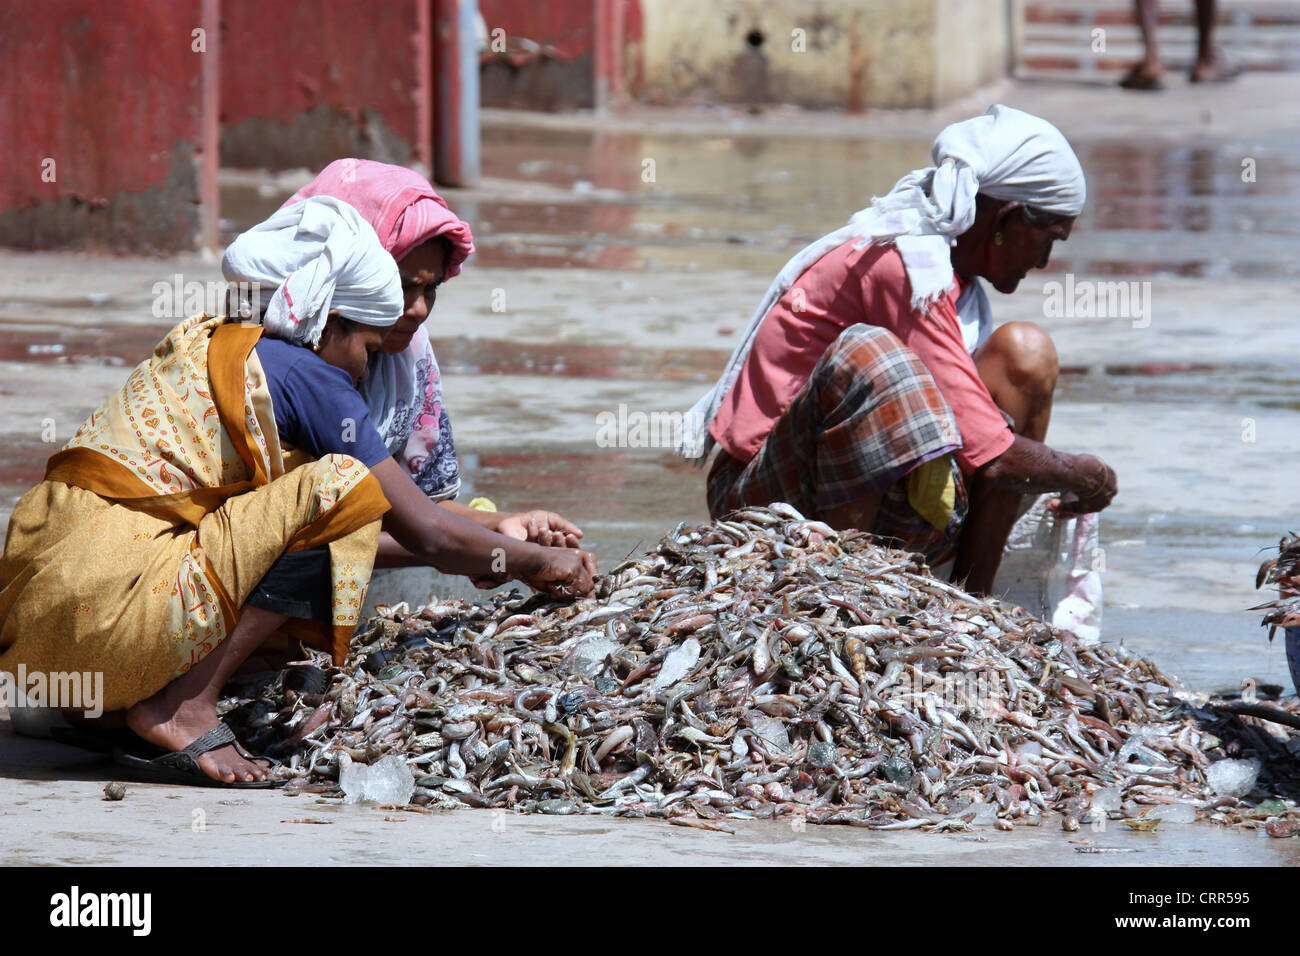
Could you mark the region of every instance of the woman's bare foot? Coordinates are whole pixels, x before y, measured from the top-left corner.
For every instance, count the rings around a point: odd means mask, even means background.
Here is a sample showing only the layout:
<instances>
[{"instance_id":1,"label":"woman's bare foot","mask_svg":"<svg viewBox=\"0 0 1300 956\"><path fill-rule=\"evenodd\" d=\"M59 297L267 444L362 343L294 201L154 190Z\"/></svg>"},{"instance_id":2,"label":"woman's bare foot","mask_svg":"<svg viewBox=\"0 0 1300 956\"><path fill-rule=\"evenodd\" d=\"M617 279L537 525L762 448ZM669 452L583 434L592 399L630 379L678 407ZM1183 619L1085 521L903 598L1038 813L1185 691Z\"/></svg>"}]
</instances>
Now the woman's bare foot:
<instances>
[{"instance_id":1,"label":"woman's bare foot","mask_svg":"<svg viewBox=\"0 0 1300 956\"><path fill-rule=\"evenodd\" d=\"M133 705L126 713L126 724L141 738L168 751L181 751L203 734L217 726L218 720L214 703L196 698L174 700L171 693L179 680L152 697ZM226 745L198 757L199 767L210 777L227 783L260 781L268 778L267 768L241 756L234 745Z\"/></svg>"},{"instance_id":2,"label":"woman's bare foot","mask_svg":"<svg viewBox=\"0 0 1300 956\"><path fill-rule=\"evenodd\" d=\"M286 619L284 615L248 606L242 610L237 624L228 636L194 666L152 696L130 707L126 714L127 725L146 741L170 751L182 750L218 724L216 705L221 689L234 672ZM200 769L214 779L229 783L261 781L268 777L267 768L242 756L234 745L225 745L198 757Z\"/></svg>"},{"instance_id":3,"label":"woman's bare foot","mask_svg":"<svg viewBox=\"0 0 1300 956\"><path fill-rule=\"evenodd\" d=\"M287 619L284 615L254 607L241 609L239 621L229 635L195 665L155 694L129 708L126 714L127 726L146 741L170 751L182 750L218 724L216 705L222 687L240 665ZM234 745L225 745L198 757L200 769L214 779L229 783L265 780L269 775L266 768L242 756Z\"/></svg>"}]
</instances>

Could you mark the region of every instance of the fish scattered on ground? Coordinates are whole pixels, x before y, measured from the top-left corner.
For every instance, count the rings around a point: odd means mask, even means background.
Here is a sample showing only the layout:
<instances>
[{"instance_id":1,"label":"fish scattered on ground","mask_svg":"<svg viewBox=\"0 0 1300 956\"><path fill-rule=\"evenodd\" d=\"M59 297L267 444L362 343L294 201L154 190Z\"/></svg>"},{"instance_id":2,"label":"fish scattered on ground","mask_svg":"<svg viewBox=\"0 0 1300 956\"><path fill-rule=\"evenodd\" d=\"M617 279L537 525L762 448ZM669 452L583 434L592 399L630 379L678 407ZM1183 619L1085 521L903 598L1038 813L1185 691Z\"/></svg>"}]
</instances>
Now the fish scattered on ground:
<instances>
[{"instance_id":1,"label":"fish scattered on ground","mask_svg":"<svg viewBox=\"0 0 1300 956\"><path fill-rule=\"evenodd\" d=\"M1068 831L1107 818L1137 818L1164 804L1193 802L1199 817L1249 828L1300 820L1293 798L1269 805L1213 794L1204 772L1213 759L1254 755L1262 762L1256 793L1297 795L1293 735L1252 717L1225 713L1153 664L1108 645L1086 647L1013 605L969 594L934 577L918 555L883 547L866 533L836 531L779 503L694 527L680 525L646 555L612 569L589 598L561 605L539 595L385 608L357 636L343 668L321 657L245 681L218 708L244 742L285 762L291 789L336 793L341 758L368 764L398 754L415 775L414 805L491 807L546 814L598 813L668 818L679 824L727 831L721 820L781 818L789 822L942 831L1058 821Z\"/></svg>"},{"instance_id":2,"label":"fish scattered on ground","mask_svg":"<svg viewBox=\"0 0 1300 956\"><path fill-rule=\"evenodd\" d=\"M1271 585L1279 585L1279 598L1252 609L1267 611L1261 623L1269 628L1269 638L1271 642L1278 627L1291 627L1300 626L1300 536L1290 534L1283 537L1279 543L1278 555L1263 562L1256 577L1256 589Z\"/></svg>"}]
</instances>

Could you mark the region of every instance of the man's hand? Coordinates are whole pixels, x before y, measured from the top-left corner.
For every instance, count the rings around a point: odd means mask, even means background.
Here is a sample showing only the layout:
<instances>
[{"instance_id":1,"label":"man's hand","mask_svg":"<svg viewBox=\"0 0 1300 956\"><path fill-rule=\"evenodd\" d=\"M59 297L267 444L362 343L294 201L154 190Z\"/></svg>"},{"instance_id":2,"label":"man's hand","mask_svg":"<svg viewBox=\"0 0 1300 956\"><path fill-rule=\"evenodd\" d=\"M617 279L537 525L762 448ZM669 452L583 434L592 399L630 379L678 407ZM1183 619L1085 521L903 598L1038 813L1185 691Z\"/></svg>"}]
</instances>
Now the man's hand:
<instances>
[{"instance_id":1,"label":"man's hand","mask_svg":"<svg viewBox=\"0 0 1300 956\"><path fill-rule=\"evenodd\" d=\"M543 510L533 510L525 512L502 515L495 526L498 533L522 540L530 541L543 546L574 549L578 548L583 532L579 527L555 513Z\"/></svg>"},{"instance_id":2,"label":"man's hand","mask_svg":"<svg viewBox=\"0 0 1300 956\"><path fill-rule=\"evenodd\" d=\"M520 580L534 589L555 598L572 599L586 596L592 591L597 567L594 556L588 552L573 548L548 548L544 549L537 567L530 573L520 575Z\"/></svg>"},{"instance_id":3,"label":"man's hand","mask_svg":"<svg viewBox=\"0 0 1300 956\"><path fill-rule=\"evenodd\" d=\"M1061 516L1077 516L1101 511L1110 504L1117 492L1117 474L1099 458L1091 455L1075 456L1080 471L1090 483L1083 489L1052 500L1048 504L1048 508Z\"/></svg>"},{"instance_id":4,"label":"man's hand","mask_svg":"<svg viewBox=\"0 0 1300 956\"><path fill-rule=\"evenodd\" d=\"M1016 436L1013 444L1006 452L983 467L977 474L992 486L1021 494L1056 492L1063 493L1050 507L1061 515L1076 515L1100 511L1110 504L1117 491L1116 474L1101 459L1091 455L1076 455L1060 452L1023 436Z\"/></svg>"}]
</instances>

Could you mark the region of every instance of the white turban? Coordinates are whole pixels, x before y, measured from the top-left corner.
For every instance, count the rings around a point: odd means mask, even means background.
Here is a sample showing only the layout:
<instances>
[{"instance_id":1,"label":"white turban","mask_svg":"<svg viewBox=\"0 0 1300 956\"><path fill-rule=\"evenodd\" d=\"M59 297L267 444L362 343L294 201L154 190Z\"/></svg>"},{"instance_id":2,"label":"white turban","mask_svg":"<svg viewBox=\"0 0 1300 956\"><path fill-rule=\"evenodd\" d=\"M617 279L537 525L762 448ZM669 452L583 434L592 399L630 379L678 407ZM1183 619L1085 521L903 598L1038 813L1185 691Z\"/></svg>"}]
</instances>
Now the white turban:
<instances>
[{"instance_id":1,"label":"white turban","mask_svg":"<svg viewBox=\"0 0 1300 956\"><path fill-rule=\"evenodd\" d=\"M1085 179L1076 155L1062 134L1048 121L1006 106L993 105L984 115L947 126L935 140L931 153L935 166L915 170L900 179L888 195L874 199L871 206L854 215L850 221L869 242L894 242L904 260L912 287L912 306L924 312L954 281L947 247L975 223L977 192L997 199L1018 201L1036 210L1075 218L1082 210L1086 195Z\"/></svg>"},{"instance_id":2,"label":"white turban","mask_svg":"<svg viewBox=\"0 0 1300 956\"><path fill-rule=\"evenodd\" d=\"M333 197L314 197L278 210L268 219L237 237L226 250L222 267L226 279L276 288L262 320L269 335L303 345L317 346L329 312L336 308L342 317L368 326L391 327L402 314L404 300L397 263L383 248L372 226L349 204Z\"/></svg>"},{"instance_id":3,"label":"white turban","mask_svg":"<svg viewBox=\"0 0 1300 956\"><path fill-rule=\"evenodd\" d=\"M1062 134L1048 121L1009 107L994 105L984 115L948 126L936 137L931 153L935 166L913 171L900 179L888 196L874 199L872 206L854 218L913 210L918 217L913 225L916 234L929 233L955 237L967 231L975 220L975 195L980 192L997 199L1020 201L1038 210L1074 217L1081 213L1087 193L1083 172L1074 152Z\"/></svg>"},{"instance_id":4,"label":"white turban","mask_svg":"<svg viewBox=\"0 0 1300 956\"><path fill-rule=\"evenodd\" d=\"M680 450L685 457L704 459L714 443L707 429L740 373L763 319L800 276L828 252L855 238L863 245L893 243L902 257L911 287L911 306L924 314L954 281L949 247L974 224L978 192L997 199L1020 201L1033 210L1073 217L1081 213L1086 195L1084 176L1076 155L1062 134L1047 120L1001 105L993 105L984 115L947 126L937 137L931 150L935 166L915 170L901 178L888 194L852 216L847 225L811 243L792 258L774 280L716 385L689 410ZM987 330L992 325L987 300L976 279L959 304L961 324Z\"/></svg>"}]
</instances>

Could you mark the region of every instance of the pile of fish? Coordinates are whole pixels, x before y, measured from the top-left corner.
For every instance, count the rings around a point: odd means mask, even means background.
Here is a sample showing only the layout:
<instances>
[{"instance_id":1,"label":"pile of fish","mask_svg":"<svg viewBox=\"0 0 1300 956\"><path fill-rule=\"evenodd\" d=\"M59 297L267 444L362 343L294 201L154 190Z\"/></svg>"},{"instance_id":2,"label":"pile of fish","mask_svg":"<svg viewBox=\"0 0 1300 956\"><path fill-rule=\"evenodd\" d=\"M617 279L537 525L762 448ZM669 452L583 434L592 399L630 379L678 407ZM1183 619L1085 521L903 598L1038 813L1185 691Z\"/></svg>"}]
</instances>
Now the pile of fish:
<instances>
[{"instance_id":1,"label":"pile of fish","mask_svg":"<svg viewBox=\"0 0 1300 956\"><path fill-rule=\"evenodd\" d=\"M416 778L412 804L513 808L521 811L663 817L682 825L725 830L727 819L762 818L891 829L948 830L991 824L1001 829L1059 819L1067 831L1106 818L1148 824L1171 810L1252 826L1297 824L1294 801L1269 804L1262 816L1248 797L1294 792L1267 746L1287 754L1286 733L1198 700L1152 663L1104 646L1089 646L1004 602L973 596L932 576L918 555L882 547L864 532L838 532L776 503L695 527L680 525L646 555L612 569L589 598L562 605L540 595L386 609L358 635L344 668L319 658L247 682L219 708L248 747L281 757L296 789L337 792L341 766L399 756ZM1206 769L1226 757L1256 759L1261 769L1234 794L1214 793Z\"/></svg>"}]
</instances>

